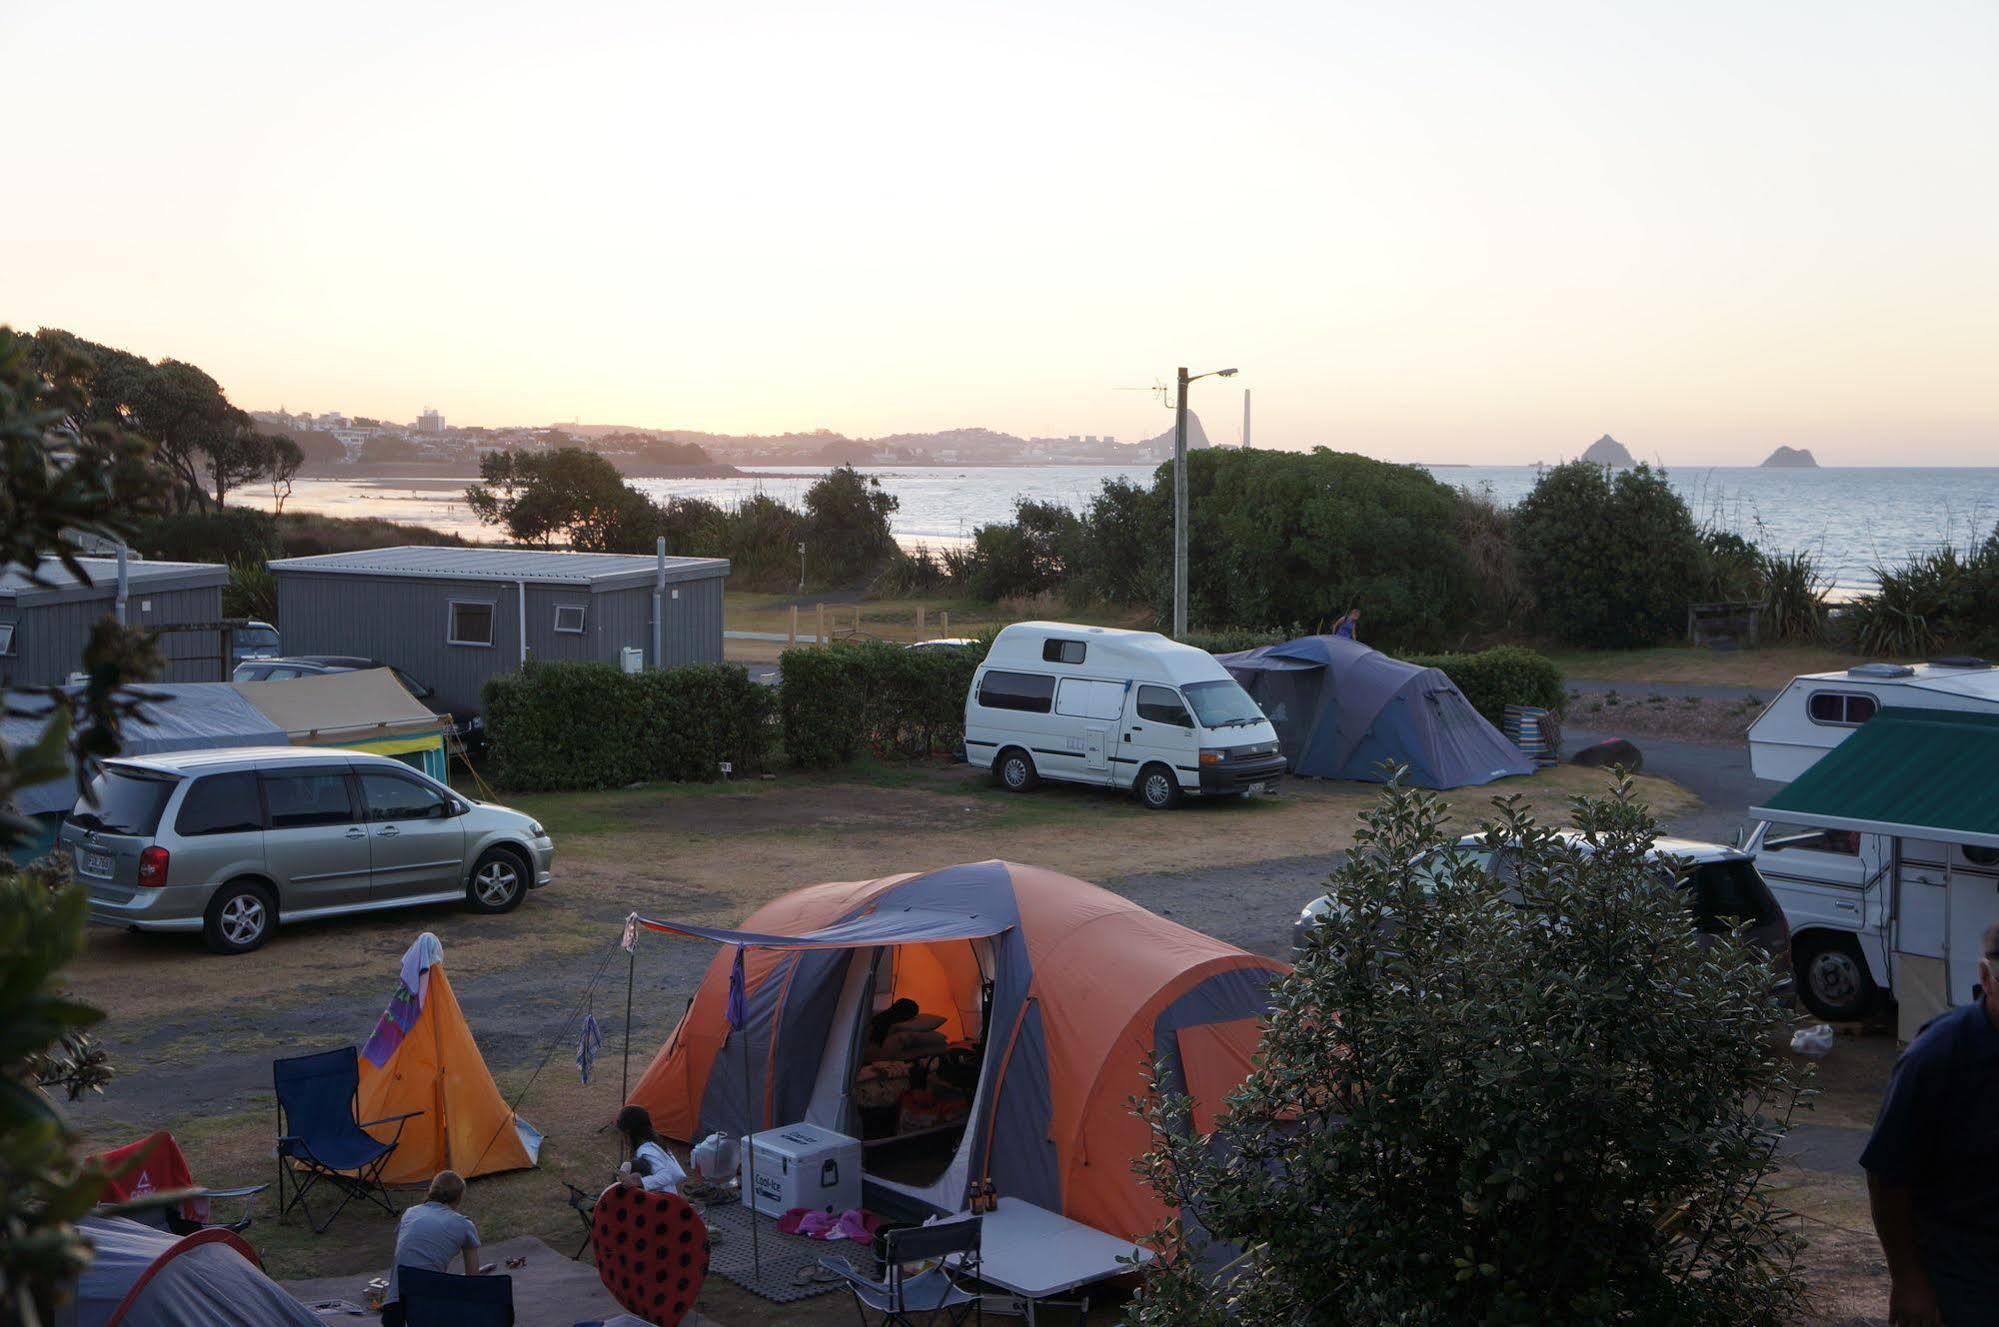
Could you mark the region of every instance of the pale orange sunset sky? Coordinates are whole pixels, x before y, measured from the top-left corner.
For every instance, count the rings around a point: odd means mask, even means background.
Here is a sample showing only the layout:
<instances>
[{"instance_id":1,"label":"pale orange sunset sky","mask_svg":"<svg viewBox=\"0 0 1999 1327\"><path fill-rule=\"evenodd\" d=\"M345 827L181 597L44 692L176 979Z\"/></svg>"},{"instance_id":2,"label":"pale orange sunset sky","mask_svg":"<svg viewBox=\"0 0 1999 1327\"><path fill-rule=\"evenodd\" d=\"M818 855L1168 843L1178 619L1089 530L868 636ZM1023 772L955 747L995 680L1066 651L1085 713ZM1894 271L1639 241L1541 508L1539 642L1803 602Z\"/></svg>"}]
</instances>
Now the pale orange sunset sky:
<instances>
[{"instance_id":1,"label":"pale orange sunset sky","mask_svg":"<svg viewBox=\"0 0 1999 1327\"><path fill-rule=\"evenodd\" d=\"M0 322L45 326L206 367L240 404L410 417L429 404L459 423L612 422L733 432L829 427L856 435L979 424L1019 433L1155 434L1169 418L1133 387L1173 372L1238 365L1256 394L1259 445L1331 445L1404 460L1516 462L1573 454L1602 431L1674 464L1753 463L1778 442L1811 447L1828 464L1999 464L1999 8L1989 3L1159 4L519 4L168 5L105 0L90 5L0 4L13 151L0 227ZM1236 384L1202 383L1195 400L1215 438L1234 440L1241 407Z\"/></svg>"}]
</instances>

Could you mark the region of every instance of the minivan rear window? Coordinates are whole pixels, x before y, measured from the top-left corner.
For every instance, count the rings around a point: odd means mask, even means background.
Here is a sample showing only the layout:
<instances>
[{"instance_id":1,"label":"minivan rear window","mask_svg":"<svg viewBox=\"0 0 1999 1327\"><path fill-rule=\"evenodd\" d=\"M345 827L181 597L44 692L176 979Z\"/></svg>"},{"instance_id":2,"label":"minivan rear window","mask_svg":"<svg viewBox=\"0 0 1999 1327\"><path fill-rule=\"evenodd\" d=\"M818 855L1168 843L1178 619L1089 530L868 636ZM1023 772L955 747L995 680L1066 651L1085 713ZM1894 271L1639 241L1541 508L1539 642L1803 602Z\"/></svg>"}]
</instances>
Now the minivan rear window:
<instances>
[{"instance_id":1,"label":"minivan rear window","mask_svg":"<svg viewBox=\"0 0 1999 1327\"><path fill-rule=\"evenodd\" d=\"M1055 678L1040 675L993 670L984 674L979 691L980 704L988 708L1046 714L1050 712L1055 686Z\"/></svg>"},{"instance_id":2,"label":"minivan rear window","mask_svg":"<svg viewBox=\"0 0 1999 1327\"><path fill-rule=\"evenodd\" d=\"M110 833L143 836L156 834L163 810L178 782L177 778L148 776L107 768L90 783L96 806L80 799L69 820L81 827Z\"/></svg>"},{"instance_id":3,"label":"minivan rear window","mask_svg":"<svg viewBox=\"0 0 1999 1327\"><path fill-rule=\"evenodd\" d=\"M262 830L262 812L255 773L247 771L202 776L194 782L182 800L175 824L177 834L186 837Z\"/></svg>"}]
</instances>

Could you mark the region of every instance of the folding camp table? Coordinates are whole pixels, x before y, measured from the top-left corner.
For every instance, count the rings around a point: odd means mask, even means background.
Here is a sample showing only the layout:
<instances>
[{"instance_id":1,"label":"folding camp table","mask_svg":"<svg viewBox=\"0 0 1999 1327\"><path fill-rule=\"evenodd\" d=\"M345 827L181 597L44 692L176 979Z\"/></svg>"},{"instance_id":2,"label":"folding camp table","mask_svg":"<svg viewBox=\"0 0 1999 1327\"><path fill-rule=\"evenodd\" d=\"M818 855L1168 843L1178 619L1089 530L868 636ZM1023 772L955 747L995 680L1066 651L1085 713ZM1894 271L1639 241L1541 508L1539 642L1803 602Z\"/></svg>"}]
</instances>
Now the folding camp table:
<instances>
[{"instance_id":1,"label":"folding camp table","mask_svg":"<svg viewBox=\"0 0 1999 1327\"><path fill-rule=\"evenodd\" d=\"M989 1298L986 1305L998 1311L1011 1311L1035 1324L1037 1303L1053 1302L1056 1297L1133 1271L1133 1260L1151 1262L1151 1251L1016 1198L999 1197L995 1210L984 1215L977 1279L1011 1293L997 1305ZM1087 1314L1088 1296L1076 1297L1079 1314Z\"/></svg>"}]
</instances>

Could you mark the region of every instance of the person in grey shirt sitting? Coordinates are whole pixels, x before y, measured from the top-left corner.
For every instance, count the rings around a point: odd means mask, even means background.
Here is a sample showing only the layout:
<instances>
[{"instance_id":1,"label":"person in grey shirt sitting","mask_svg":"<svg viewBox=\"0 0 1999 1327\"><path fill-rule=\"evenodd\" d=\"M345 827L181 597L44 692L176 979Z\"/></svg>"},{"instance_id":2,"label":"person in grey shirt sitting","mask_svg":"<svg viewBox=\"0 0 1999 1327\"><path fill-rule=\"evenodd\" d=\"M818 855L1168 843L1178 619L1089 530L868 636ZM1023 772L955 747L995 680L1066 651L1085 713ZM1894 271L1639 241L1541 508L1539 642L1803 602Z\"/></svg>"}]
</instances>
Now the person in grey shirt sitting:
<instances>
[{"instance_id":1,"label":"person in grey shirt sitting","mask_svg":"<svg viewBox=\"0 0 1999 1327\"><path fill-rule=\"evenodd\" d=\"M430 1182L425 1201L402 1212L381 1320L383 1327L402 1327L404 1319L399 1297L399 1267L406 1266L447 1273L454 1257L462 1252L464 1274L473 1275L491 1270L491 1264L479 1265L480 1242L475 1224L457 1209L467 1189L464 1179L453 1170L440 1171Z\"/></svg>"}]
</instances>

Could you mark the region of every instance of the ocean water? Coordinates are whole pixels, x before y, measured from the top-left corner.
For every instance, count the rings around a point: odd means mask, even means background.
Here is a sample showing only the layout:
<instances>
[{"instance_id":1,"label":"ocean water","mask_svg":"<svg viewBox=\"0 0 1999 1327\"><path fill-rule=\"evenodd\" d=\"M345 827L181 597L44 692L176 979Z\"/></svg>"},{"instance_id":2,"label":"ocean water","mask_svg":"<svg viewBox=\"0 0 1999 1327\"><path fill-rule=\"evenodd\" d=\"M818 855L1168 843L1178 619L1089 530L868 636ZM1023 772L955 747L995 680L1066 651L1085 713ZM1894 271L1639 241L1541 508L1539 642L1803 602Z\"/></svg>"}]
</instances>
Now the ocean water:
<instances>
[{"instance_id":1,"label":"ocean water","mask_svg":"<svg viewBox=\"0 0 1999 1327\"><path fill-rule=\"evenodd\" d=\"M1951 543L1961 548L1981 542L1999 523L1999 468L1826 468L1799 470L1740 467L1683 467L1667 471L1670 483L1685 497L1699 522L1735 532L1774 551L1809 550L1842 596L1874 586L1873 568ZM1008 518L1018 497L1082 507L1113 476L1149 484L1152 466L1014 466L906 467L862 467L901 500L892 525L899 542L937 547L965 543L977 525ZM468 478L428 480L300 480L287 508L348 516L373 516L453 530L472 538L487 536L461 500ZM636 485L657 497L694 496L729 506L759 492L796 505L814 480L794 468L767 467L726 479L640 479ZM1436 466L1429 470L1439 481L1489 494L1508 506L1531 491L1539 471L1533 466ZM238 501L269 508L269 493L246 488Z\"/></svg>"}]
</instances>

